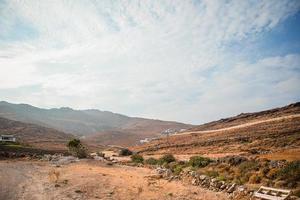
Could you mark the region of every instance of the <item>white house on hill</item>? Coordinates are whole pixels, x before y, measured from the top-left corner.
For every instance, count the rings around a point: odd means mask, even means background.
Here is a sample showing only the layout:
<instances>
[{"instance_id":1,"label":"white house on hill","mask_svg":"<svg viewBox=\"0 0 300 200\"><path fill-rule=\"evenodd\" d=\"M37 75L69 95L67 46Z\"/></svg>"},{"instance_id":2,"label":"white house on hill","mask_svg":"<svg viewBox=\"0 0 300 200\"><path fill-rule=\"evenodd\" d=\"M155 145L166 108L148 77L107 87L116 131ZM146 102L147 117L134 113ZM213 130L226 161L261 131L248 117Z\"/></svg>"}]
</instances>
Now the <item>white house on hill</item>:
<instances>
[{"instance_id":1,"label":"white house on hill","mask_svg":"<svg viewBox=\"0 0 300 200\"><path fill-rule=\"evenodd\" d=\"M16 140L16 138L12 135L0 135L0 141L11 142L15 142Z\"/></svg>"}]
</instances>

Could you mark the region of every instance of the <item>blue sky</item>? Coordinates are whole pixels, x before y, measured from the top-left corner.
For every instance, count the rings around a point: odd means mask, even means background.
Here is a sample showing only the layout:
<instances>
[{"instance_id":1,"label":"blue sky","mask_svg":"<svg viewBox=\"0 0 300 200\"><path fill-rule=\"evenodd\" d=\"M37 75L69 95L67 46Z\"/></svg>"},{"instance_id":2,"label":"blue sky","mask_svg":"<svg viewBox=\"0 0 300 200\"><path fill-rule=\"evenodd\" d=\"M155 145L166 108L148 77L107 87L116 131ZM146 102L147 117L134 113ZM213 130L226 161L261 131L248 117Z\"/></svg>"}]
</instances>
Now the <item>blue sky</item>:
<instances>
[{"instance_id":1,"label":"blue sky","mask_svg":"<svg viewBox=\"0 0 300 200\"><path fill-rule=\"evenodd\" d=\"M95 108L136 116L180 121L197 124L245 112L257 111L285 105L300 100L300 0L249 1L217 1L211 0L195 1L112 1L108 0L96 1L0 1L0 99L18 103L26 103L45 108L68 106L78 109Z\"/></svg>"}]
</instances>

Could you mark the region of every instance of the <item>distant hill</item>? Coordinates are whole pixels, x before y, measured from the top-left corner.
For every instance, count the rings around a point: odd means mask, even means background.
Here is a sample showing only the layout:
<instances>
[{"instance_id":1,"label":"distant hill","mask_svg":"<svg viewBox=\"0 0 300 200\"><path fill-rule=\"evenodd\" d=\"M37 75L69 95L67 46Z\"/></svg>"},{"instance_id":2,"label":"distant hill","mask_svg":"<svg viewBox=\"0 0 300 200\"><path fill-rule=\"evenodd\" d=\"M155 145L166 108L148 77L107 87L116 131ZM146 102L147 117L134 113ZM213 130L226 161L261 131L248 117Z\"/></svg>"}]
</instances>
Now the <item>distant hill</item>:
<instances>
[{"instance_id":1,"label":"distant hill","mask_svg":"<svg viewBox=\"0 0 300 200\"><path fill-rule=\"evenodd\" d=\"M20 122L0 117L0 135L5 134L14 135L17 139L18 142L32 146L37 148L51 150L62 150L66 149L66 145L68 141L75 137L73 136L51 128L46 128L38 125Z\"/></svg>"},{"instance_id":2,"label":"distant hill","mask_svg":"<svg viewBox=\"0 0 300 200\"><path fill-rule=\"evenodd\" d=\"M262 154L270 159L280 155L280 159L286 159L289 157L296 157L300 158L300 102L283 107L254 113L244 113L236 116L196 126L182 133L150 142L146 144L134 147L131 149L147 154L160 154L164 153L185 154L212 154L216 155L237 154L245 153Z\"/></svg>"},{"instance_id":3,"label":"distant hill","mask_svg":"<svg viewBox=\"0 0 300 200\"><path fill-rule=\"evenodd\" d=\"M296 102L298 103L291 104L287 106L272 109L258 112L250 113L242 113L236 116L218 120L218 121L209 122L202 125L196 126L190 129L189 131L198 131L213 130L218 129L235 126L247 123L249 123L262 120L266 120L278 117L286 116L296 114L300 114L300 102Z\"/></svg>"},{"instance_id":4,"label":"distant hill","mask_svg":"<svg viewBox=\"0 0 300 200\"><path fill-rule=\"evenodd\" d=\"M0 117L2 117L27 123L31 123L59 130L67 133L71 133L80 136L85 136L89 141L93 142L97 141L98 144L132 145L137 144L140 139L144 139L146 137L156 137L163 131L170 128L178 130L194 127L190 125L176 122L172 122L159 120L130 117L123 115L106 111L102 111L94 109L82 110L76 110L67 107L48 109L44 109L25 104L14 104L2 101L0 103Z\"/></svg>"}]
</instances>

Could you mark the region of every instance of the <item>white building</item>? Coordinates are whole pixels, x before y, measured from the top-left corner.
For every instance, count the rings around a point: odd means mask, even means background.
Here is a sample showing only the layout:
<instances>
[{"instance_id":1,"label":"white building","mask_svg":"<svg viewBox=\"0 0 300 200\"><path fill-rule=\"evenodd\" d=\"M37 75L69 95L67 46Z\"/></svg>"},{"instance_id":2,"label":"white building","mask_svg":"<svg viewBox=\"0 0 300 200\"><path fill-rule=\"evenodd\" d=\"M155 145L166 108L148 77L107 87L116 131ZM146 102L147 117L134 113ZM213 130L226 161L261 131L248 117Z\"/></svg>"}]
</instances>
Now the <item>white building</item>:
<instances>
[{"instance_id":1,"label":"white building","mask_svg":"<svg viewBox=\"0 0 300 200\"><path fill-rule=\"evenodd\" d=\"M12 135L0 135L0 141L11 142L15 142L16 140L16 138Z\"/></svg>"}]
</instances>

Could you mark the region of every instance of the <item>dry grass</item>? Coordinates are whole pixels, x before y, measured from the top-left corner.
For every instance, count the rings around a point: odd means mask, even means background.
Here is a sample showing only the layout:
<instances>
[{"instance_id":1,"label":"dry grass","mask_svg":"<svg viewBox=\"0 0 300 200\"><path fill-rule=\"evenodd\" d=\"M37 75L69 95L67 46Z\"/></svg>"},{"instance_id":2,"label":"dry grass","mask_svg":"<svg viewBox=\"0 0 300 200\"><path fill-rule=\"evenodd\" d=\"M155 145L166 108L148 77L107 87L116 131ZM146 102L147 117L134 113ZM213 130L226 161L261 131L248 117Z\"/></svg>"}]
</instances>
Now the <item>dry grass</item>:
<instances>
[{"instance_id":1,"label":"dry grass","mask_svg":"<svg viewBox=\"0 0 300 200\"><path fill-rule=\"evenodd\" d=\"M49 179L49 181L53 183L57 183L59 181L60 173L58 170L52 169L54 170L49 171L48 175Z\"/></svg>"}]
</instances>

